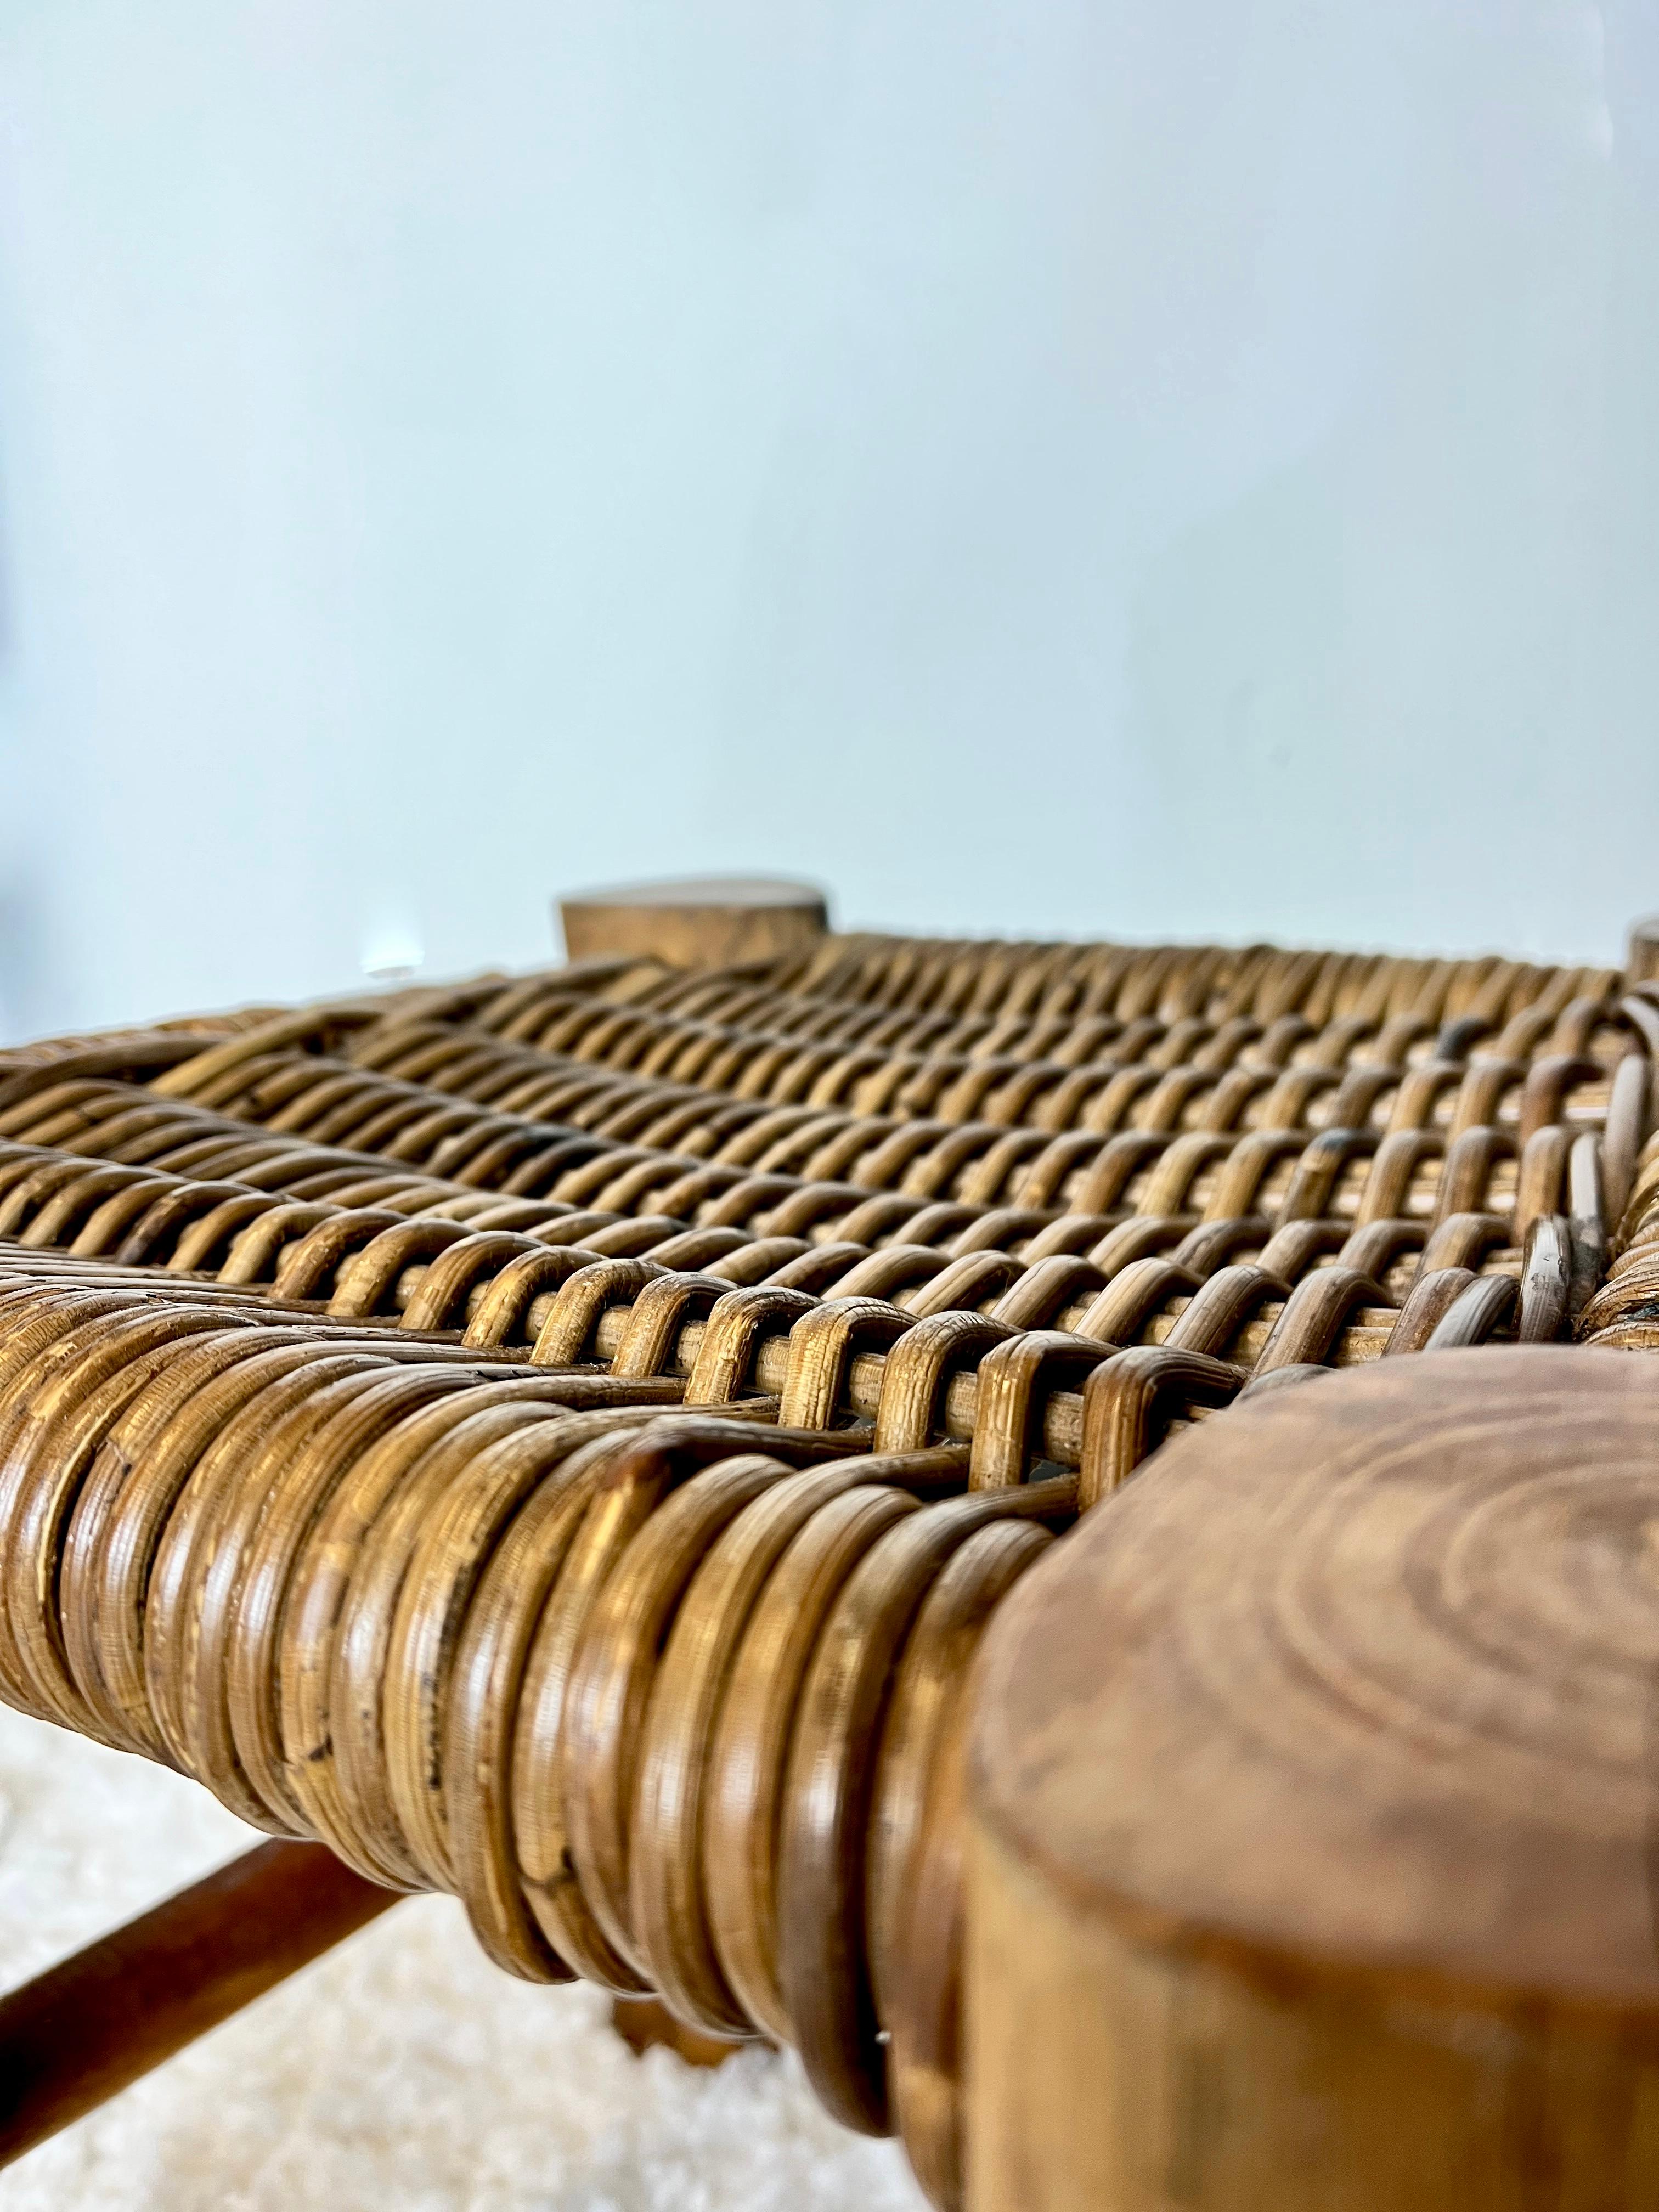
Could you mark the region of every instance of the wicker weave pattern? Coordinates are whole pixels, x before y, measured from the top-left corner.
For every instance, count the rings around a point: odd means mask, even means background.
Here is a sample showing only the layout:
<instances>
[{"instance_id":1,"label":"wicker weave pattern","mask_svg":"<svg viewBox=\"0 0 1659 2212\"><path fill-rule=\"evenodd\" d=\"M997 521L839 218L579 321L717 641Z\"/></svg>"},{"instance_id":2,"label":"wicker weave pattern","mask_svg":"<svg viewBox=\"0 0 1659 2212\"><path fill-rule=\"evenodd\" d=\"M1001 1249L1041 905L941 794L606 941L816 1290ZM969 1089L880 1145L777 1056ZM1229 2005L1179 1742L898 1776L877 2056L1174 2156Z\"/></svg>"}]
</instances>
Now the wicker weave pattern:
<instances>
[{"instance_id":1,"label":"wicker weave pattern","mask_svg":"<svg viewBox=\"0 0 1659 2212\"><path fill-rule=\"evenodd\" d=\"M1 1692L21 1708L183 1768L259 1826L320 1838L377 1881L456 1891L493 1956L518 1974L660 1990L696 2026L795 2043L830 2109L855 2126L897 2127L935 2198L955 2197L956 1768L972 1651L998 1601L1074 1518L1124 1482L1170 1427L1334 1365L1506 1337L1648 1342L1655 1289L1654 991L1605 971L1185 948L986 945L860 938L764 970L686 975L641 961L31 1048L0 1072ZM1610 1279L1608 1228L1632 1200Z\"/></svg>"}]
</instances>

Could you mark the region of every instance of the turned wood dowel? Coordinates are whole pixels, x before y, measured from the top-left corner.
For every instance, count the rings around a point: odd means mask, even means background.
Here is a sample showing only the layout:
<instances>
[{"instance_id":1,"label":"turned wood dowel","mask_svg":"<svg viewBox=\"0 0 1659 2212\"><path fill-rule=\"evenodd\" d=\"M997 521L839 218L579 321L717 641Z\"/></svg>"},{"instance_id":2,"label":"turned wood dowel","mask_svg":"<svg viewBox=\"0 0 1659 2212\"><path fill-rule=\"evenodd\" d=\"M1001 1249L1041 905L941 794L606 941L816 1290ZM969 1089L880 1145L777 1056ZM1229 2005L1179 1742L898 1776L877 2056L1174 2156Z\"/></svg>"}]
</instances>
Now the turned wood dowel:
<instances>
[{"instance_id":1,"label":"turned wood dowel","mask_svg":"<svg viewBox=\"0 0 1659 2212\"><path fill-rule=\"evenodd\" d=\"M810 952L828 929L827 903L822 892L811 885L757 877L660 881L568 895L558 902L568 958L574 962L610 954L657 958L676 967L714 968L799 956Z\"/></svg>"},{"instance_id":2,"label":"turned wood dowel","mask_svg":"<svg viewBox=\"0 0 1659 2212\"><path fill-rule=\"evenodd\" d=\"M653 2047L665 2047L693 2067L708 2069L716 2069L745 2046L744 2043L706 2034L678 2019L656 1996L617 1997L612 2000L611 2024L616 2034L640 2057Z\"/></svg>"},{"instance_id":3,"label":"turned wood dowel","mask_svg":"<svg viewBox=\"0 0 1659 2212\"><path fill-rule=\"evenodd\" d=\"M1173 1444L1024 1579L989 1630L971 1758L966 2015L969 2208L979 2212L1646 2212L1659 2196L1659 1966L1652 1911L1659 1368L1642 1358L1543 1346L1425 1354L1249 1402Z\"/></svg>"},{"instance_id":4,"label":"turned wood dowel","mask_svg":"<svg viewBox=\"0 0 1659 2212\"><path fill-rule=\"evenodd\" d=\"M369 1883L319 1844L273 1840L238 1858L0 1999L0 2164L9 2163L106 2100L398 1902L400 1893Z\"/></svg>"},{"instance_id":5,"label":"turned wood dowel","mask_svg":"<svg viewBox=\"0 0 1659 2212\"><path fill-rule=\"evenodd\" d=\"M1626 981L1632 984L1659 980L1659 915L1644 917L1632 924L1629 934L1626 973Z\"/></svg>"}]
</instances>

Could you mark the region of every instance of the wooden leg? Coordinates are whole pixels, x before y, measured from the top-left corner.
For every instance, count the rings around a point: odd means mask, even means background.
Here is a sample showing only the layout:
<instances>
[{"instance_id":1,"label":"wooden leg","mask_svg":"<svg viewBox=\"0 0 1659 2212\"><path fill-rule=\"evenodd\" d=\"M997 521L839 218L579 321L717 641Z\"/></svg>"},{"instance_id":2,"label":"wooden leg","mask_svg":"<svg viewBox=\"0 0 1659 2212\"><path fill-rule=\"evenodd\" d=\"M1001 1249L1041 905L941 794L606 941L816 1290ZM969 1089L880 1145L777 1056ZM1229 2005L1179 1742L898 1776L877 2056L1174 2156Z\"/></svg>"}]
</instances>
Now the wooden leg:
<instances>
[{"instance_id":1,"label":"wooden leg","mask_svg":"<svg viewBox=\"0 0 1659 2212\"><path fill-rule=\"evenodd\" d=\"M568 958L574 962L609 956L659 959L672 965L696 969L803 957L814 950L828 927L826 900L813 886L763 878L738 878L658 882L567 896L558 902Z\"/></svg>"},{"instance_id":2,"label":"wooden leg","mask_svg":"<svg viewBox=\"0 0 1659 2212\"><path fill-rule=\"evenodd\" d=\"M1659 916L1648 916L1634 923L1630 929L1626 973L1626 981L1632 984L1659 980Z\"/></svg>"},{"instance_id":3,"label":"wooden leg","mask_svg":"<svg viewBox=\"0 0 1659 2212\"><path fill-rule=\"evenodd\" d=\"M1659 1525L1659 1365L1541 1346L1401 1360L1261 1399L1179 1440L1024 1581L990 1628L972 1754L966 2003L969 2207L981 2212L1638 2212L1659 2188L1659 1960L1652 1938L1652 1680L1659 1613L1652 1533Z\"/></svg>"},{"instance_id":4,"label":"wooden leg","mask_svg":"<svg viewBox=\"0 0 1659 2212\"><path fill-rule=\"evenodd\" d=\"M368 1882L320 1845L275 1840L253 1850L0 1999L0 2165L9 2163L109 2098L398 1901L399 1893Z\"/></svg>"},{"instance_id":5,"label":"wooden leg","mask_svg":"<svg viewBox=\"0 0 1659 2212\"><path fill-rule=\"evenodd\" d=\"M695 2067L717 2069L745 2045L716 2038L683 2025L657 1997L613 1998L611 2024L616 2033L639 2055L658 2045L670 2049Z\"/></svg>"}]
</instances>

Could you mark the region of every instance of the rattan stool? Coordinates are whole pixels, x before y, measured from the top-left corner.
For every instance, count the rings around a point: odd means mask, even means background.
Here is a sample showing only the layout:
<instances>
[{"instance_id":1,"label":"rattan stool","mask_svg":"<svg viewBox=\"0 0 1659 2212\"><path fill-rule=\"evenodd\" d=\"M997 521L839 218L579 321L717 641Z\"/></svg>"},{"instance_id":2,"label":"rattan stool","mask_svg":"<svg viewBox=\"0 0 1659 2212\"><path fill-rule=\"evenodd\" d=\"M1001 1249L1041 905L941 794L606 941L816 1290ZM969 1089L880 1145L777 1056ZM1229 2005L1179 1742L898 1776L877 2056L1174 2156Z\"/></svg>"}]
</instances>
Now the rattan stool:
<instances>
[{"instance_id":1,"label":"rattan stool","mask_svg":"<svg viewBox=\"0 0 1659 2212\"><path fill-rule=\"evenodd\" d=\"M0 2004L14 2156L410 1889L452 1891L504 1970L658 2002L695 2056L757 2037L796 2048L823 2104L850 2127L897 2132L933 2202L979 2208L1632 2204L1651 2197L1651 1945L1638 1958L1648 1759L1637 1686L1650 1639L1650 1365L1610 1354L1659 1342L1658 993L1639 932L1628 970L1213 947L994 943L833 933L793 886L587 897L565 969L39 1044L0 1056L0 1694L21 1709L192 1774L272 1843Z\"/></svg>"}]
</instances>

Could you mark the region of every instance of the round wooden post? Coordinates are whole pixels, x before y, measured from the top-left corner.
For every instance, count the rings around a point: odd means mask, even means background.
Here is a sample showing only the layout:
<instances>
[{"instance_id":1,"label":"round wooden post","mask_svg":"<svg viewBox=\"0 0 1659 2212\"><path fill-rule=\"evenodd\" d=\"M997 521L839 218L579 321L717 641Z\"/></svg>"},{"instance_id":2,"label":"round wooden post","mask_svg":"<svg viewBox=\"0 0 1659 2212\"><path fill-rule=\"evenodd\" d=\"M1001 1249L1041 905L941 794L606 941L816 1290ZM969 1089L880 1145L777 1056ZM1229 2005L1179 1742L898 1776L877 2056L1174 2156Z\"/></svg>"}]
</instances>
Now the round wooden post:
<instances>
[{"instance_id":1,"label":"round wooden post","mask_svg":"<svg viewBox=\"0 0 1659 2212\"><path fill-rule=\"evenodd\" d=\"M1632 925L1629 935L1626 974L1627 981L1632 984L1659 980L1659 915L1642 918Z\"/></svg>"},{"instance_id":2,"label":"round wooden post","mask_svg":"<svg viewBox=\"0 0 1659 2212\"><path fill-rule=\"evenodd\" d=\"M1659 2186L1659 1954L1656 1954L1653 1836L1659 1785L1659 1366L1640 1358L1547 1347L1427 1354L1264 1397L1176 1442L1017 1589L991 1628L971 1760L967 1988L969 2206L981 2212L1558 2212L1651 2206Z\"/></svg>"},{"instance_id":3,"label":"round wooden post","mask_svg":"<svg viewBox=\"0 0 1659 2212\"><path fill-rule=\"evenodd\" d=\"M714 968L799 956L810 952L829 927L824 895L811 885L758 877L663 881L569 895L559 902L567 957L573 961L608 955L659 958L675 967Z\"/></svg>"}]
</instances>

